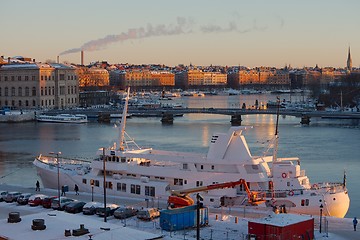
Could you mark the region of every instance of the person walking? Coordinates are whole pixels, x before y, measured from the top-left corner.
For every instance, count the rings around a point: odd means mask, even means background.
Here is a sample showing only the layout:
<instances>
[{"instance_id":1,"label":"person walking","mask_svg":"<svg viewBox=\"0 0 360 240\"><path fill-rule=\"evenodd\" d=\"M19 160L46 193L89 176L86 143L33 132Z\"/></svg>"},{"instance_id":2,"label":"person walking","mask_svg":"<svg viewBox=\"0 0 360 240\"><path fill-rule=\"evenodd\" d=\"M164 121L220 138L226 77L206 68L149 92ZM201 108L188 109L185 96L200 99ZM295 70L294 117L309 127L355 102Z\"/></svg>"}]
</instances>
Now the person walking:
<instances>
[{"instance_id":1,"label":"person walking","mask_svg":"<svg viewBox=\"0 0 360 240\"><path fill-rule=\"evenodd\" d=\"M39 191L40 191L40 184L38 180L37 179L36 185L36 189L34 190Z\"/></svg>"},{"instance_id":2,"label":"person walking","mask_svg":"<svg viewBox=\"0 0 360 240\"><path fill-rule=\"evenodd\" d=\"M358 222L356 217L354 217L353 222L354 231L356 231L356 227Z\"/></svg>"},{"instance_id":3,"label":"person walking","mask_svg":"<svg viewBox=\"0 0 360 240\"><path fill-rule=\"evenodd\" d=\"M74 188L76 195L79 195L78 190L79 192L79 188L77 184L76 183Z\"/></svg>"},{"instance_id":4,"label":"person walking","mask_svg":"<svg viewBox=\"0 0 360 240\"><path fill-rule=\"evenodd\" d=\"M61 196L66 196L65 191L65 187L63 185L61 188L62 191Z\"/></svg>"}]
</instances>

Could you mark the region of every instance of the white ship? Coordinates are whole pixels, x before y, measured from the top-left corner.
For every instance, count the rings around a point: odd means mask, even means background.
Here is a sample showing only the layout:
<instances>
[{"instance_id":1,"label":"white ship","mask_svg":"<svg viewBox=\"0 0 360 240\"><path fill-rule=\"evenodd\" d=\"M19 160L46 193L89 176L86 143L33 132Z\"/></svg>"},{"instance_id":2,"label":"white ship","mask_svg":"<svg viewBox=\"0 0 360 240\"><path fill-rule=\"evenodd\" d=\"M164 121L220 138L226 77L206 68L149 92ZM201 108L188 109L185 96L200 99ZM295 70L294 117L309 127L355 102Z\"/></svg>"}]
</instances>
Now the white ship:
<instances>
[{"instance_id":1,"label":"white ship","mask_svg":"<svg viewBox=\"0 0 360 240\"><path fill-rule=\"evenodd\" d=\"M84 123L88 122L87 117L86 115L81 114L71 115L73 114L68 114L50 115L45 115L43 114L36 117L37 121L42 122L46 122L65 123Z\"/></svg>"},{"instance_id":2,"label":"white ship","mask_svg":"<svg viewBox=\"0 0 360 240\"><path fill-rule=\"evenodd\" d=\"M296 158L277 158L276 153L277 134L275 134L274 145L274 153L268 156L252 156L242 132L252 127L231 127L227 133L216 134L212 136L209 149L207 154L202 154L178 152L155 150L151 148L141 148L133 141L127 141L128 137L125 131L126 118L121 123L119 142L112 147L98 150L97 158L90 162L66 158L40 155L34 161L38 174L46 188L58 188L57 175L59 170L60 185L74 186L76 183L82 191L94 192L103 193L103 184L105 178L106 192L111 195L133 197L158 201L165 201L173 190L179 190L244 179L247 183L248 188L252 191L260 192L266 195L265 201L260 202L256 207L261 208L285 207L288 212L318 215L321 204L323 208L322 214L327 216L344 217L348 210L350 201L346 187L345 174L343 183L321 183L311 184L309 179L300 167L300 160ZM233 188L218 189L202 193L204 203L209 206L218 207L223 204L233 206L249 204L248 195L242 184ZM122 114L126 116L127 108L127 100Z\"/></svg>"}]
</instances>

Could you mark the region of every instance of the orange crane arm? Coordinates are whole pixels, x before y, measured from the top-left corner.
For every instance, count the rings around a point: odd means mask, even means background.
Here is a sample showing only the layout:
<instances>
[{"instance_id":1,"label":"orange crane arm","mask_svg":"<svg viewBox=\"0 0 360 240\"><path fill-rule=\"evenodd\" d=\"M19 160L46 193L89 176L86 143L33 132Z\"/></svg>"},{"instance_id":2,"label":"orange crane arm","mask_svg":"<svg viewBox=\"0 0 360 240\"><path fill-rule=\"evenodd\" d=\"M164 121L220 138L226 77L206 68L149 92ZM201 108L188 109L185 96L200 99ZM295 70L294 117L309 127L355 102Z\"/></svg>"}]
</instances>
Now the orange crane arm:
<instances>
[{"instance_id":1,"label":"orange crane arm","mask_svg":"<svg viewBox=\"0 0 360 240\"><path fill-rule=\"evenodd\" d=\"M174 190L171 192L171 196L169 196L168 200L168 204L175 208L178 207L182 207L192 205L194 204L194 200L191 199L188 195L192 193L208 191L211 190L229 188L234 187L238 185L243 185L247 193L248 197L248 201L253 204L259 201L258 194L257 192L251 192L245 180L243 179L238 180L240 181L222 183L209 185L207 186L203 186L194 188L178 190Z\"/></svg>"}]
</instances>

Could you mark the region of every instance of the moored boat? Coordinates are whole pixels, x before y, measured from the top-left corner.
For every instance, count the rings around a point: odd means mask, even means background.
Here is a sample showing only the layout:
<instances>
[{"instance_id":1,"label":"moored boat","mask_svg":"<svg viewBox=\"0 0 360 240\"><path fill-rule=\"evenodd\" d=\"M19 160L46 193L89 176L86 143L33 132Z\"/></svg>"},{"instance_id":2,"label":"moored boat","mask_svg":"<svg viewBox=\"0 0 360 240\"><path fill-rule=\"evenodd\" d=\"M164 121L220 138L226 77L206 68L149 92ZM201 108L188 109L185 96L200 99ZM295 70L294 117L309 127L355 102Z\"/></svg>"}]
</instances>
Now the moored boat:
<instances>
[{"instance_id":1,"label":"moored boat","mask_svg":"<svg viewBox=\"0 0 360 240\"><path fill-rule=\"evenodd\" d=\"M71 114L67 114L51 115L47 115L43 114L36 117L36 120L40 122L46 122L65 123L84 123L88 122L87 117L86 115L80 114L73 115Z\"/></svg>"},{"instance_id":2,"label":"moored boat","mask_svg":"<svg viewBox=\"0 0 360 240\"><path fill-rule=\"evenodd\" d=\"M40 155L33 161L45 187L52 188L57 188L57 170L59 166L60 184L72 186L76 184L84 191L91 191L93 186L94 192L102 193L104 181L104 172L106 172L106 182L107 194L118 196L123 196L154 200L166 200L172 190L180 190L245 179L249 190L263 193L267 198L255 207L267 209L282 205L289 212L319 215L319 206L323 205L323 214L329 216L344 217L349 207L350 201L347 191L345 177L343 183L321 183L311 184L309 179L300 167L300 160L296 158L277 158L277 132L271 146L275 146L272 155L252 156L243 133L252 128L248 126L231 127L227 133L217 133L212 136L209 149L207 154L165 151L139 147L125 132L126 118L121 123L119 141L111 147L98 150L96 158L91 162ZM202 193L204 203L210 206L217 207L224 205L233 207L248 205L248 195L245 188L241 185L233 188L218 189ZM127 108L127 101L122 115L126 116Z\"/></svg>"}]
</instances>

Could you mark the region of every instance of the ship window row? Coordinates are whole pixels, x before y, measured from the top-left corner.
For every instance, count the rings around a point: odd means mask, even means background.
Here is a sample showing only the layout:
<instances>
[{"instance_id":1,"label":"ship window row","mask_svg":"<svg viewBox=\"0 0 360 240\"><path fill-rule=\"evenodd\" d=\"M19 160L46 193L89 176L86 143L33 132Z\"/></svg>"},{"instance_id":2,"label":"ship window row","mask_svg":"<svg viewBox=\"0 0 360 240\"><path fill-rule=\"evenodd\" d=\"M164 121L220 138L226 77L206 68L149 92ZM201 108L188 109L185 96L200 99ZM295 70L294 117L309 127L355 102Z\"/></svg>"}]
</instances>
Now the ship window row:
<instances>
[{"instance_id":1,"label":"ship window row","mask_svg":"<svg viewBox=\"0 0 360 240\"><path fill-rule=\"evenodd\" d=\"M201 164L200 166L200 170L204 170L206 166L204 167L205 166ZM212 170L215 170L215 166L213 165L210 166L211 171ZM188 167L186 163L186 167L185 169L185 164L183 164L183 168L184 170L188 169ZM197 164L193 164L195 165L195 168L197 168ZM209 170L209 167L207 167L208 168Z\"/></svg>"},{"instance_id":2,"label":"ship window row","mask_svg":"<svg viewBox=\"0 0 360 240\"><path fill-rule=\"evenodd\" d=\"M106 156L105 158L107 162L116 162L120 163L118 162L124 163L129 162L134 160L131 159L126 159L126 157L122 157L120 158L117 156ZM100 156L100 160L103 160L103 156Z\"/></svg>"}]
</instances>

